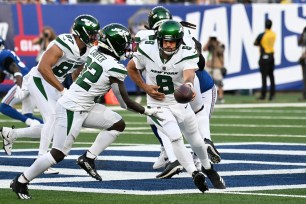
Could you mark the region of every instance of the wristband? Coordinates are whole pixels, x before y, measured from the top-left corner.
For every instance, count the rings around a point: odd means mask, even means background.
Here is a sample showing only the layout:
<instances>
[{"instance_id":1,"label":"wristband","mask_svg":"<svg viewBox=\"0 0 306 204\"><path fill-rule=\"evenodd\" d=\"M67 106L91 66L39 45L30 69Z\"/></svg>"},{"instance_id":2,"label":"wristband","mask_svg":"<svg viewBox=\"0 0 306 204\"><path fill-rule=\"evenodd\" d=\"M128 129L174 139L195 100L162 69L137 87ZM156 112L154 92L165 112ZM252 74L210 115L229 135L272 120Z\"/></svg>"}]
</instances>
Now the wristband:
<instances>
[{"instance_id":1,"label":"wristband","mask_svg":"<svg viewBox=\"0 0 306 204\"><path fill-rule=\"evenodd\" d=\"M186 85L188 85L192 88L194 88L193 84L191 82L187 82Z\"/></svg>"},{"instance_id":2,"label":"wristband","mask_svg":"<svg viewBox=\"0 0 306 204\"><path fill-rule=\"evenodd\" d=\"M22 73L20 72L15 72L14 75L14 77L21 76L22 78Z\"/></svg>"}]
</instances>

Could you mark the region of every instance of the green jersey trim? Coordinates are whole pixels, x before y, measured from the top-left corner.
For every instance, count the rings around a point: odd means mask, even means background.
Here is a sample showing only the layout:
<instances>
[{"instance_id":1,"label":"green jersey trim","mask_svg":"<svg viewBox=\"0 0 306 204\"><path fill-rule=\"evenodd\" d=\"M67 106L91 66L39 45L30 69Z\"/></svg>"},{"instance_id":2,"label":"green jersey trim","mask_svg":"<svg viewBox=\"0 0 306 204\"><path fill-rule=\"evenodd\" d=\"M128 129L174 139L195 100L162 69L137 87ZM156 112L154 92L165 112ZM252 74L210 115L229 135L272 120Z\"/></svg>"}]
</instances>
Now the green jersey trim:
<instances>
[{"instance_id":1,"label":"green jersey trim","mask_svg":"<svg viewBox=\"0 0 306 204\"><path fill-rule=\"evenodd\" d=\"M185 57L178 62L174 64L177 64L185 60L187 60L196 58L200 57L196 54L191 56Z\"/></svg>"},{"instance_id":2,"label":"green jersey trim","mask_svg":"<svg viewBox=\"0 0 306 204\"><path fill-rule=\"evenodd\" d=\"M149 59L153 62L155 62L141 49L139 47L137 51Z\"/></svg>"},{"instance_id":3,"label":"green jersey trim","mask_svg":"<svg viewBox=\"0 0 306 204\"><path fill-rule=\"evenodd\" d=\"M68 136L72 126L73 120L74 116L73 118L74 114L74 112L69 110L66 110L67 116L67 136Z\"/></svg>"},{"instance_id":4,"label":"green jersey trim","mask_svg":"<svg viewBox=\"0 0 306 204\"><path fill-rule=\"evenodd\" d=\"M116 73L126 74L127 76L127 72L128 71L117 68L114 67L112 68L108 71L118 72Z\"/></svg>"},{"instance_id":5,"label":"green jersey trim","mask_svg":"<svg viewBox=\"0 0 306 204\"><path fill-rule=\"evenodd\" d=\"M136 43L140 43L140 39L141 41L140 37L135 37L134 40Z\"/></svg>"},{"instance_id":6,"label":"green jersey trim","mask_svg":"<svg viewBox=\"0 0 306 204\"><path fill-rule=\"evenodd\" d=\"M64 42L58 37L57 36L56 41L65 47L74 55L74 54L71 48Z\"/></svg>"},{"instance_id":7,"label":"green jersey trim","mask_svg":"<svg viewBox=\"0 0 306 204\"><path fill-rule=\"evenodd\" d=\"M41 78L37 77L34 77L33 75L33 79L35 84L41 93L48 102L48 97L45 90L43 85L42 82Z\"/></svg>"}]
</instances>

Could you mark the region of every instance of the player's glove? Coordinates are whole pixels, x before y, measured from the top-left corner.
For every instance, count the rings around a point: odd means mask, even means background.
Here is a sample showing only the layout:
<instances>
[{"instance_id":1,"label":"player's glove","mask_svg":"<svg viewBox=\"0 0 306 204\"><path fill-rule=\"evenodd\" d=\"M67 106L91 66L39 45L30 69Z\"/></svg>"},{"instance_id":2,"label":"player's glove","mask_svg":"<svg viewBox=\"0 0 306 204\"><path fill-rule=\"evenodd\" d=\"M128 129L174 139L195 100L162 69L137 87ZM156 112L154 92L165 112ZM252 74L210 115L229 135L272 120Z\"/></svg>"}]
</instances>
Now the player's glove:
<instances>
[{"instance_id":1,"label":"player's glove","mask_svg":"<svg viewBox=\"0 0 306 204\"><path fill-rule=\"evenodd\" d=\"M19 87L17 84L16 89L14 96L16 99L22 100L25 96L26 94L25 93L20 86Z\"/></svg>"},{"instance_id":2,"label":"player's glove","mask_svg":"<svg viewBox=\"0 0 306 204\"><path fill-rule=\"evenodd\" d=\"M145 108L145 110L143 114L149 116L154 117L159 120L161 121L165 120L164 119L160 117L156 114L164 112L159 108Z\"/></svg>"}]
</instances>

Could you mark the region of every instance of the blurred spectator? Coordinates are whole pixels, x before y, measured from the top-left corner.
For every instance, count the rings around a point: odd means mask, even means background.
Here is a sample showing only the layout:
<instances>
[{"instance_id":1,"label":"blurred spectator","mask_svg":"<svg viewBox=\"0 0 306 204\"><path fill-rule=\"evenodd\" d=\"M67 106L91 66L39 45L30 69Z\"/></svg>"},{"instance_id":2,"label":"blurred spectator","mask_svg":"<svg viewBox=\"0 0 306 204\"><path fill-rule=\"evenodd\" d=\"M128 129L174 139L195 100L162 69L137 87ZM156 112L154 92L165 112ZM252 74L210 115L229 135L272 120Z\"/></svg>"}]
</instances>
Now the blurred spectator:
<instances>
[{"instance_id":1,"label":"blurred spectator","mask_svg":"<svg viewBox=\"0 0 306 204\"><path fill-rule=\"evenodd\" d=\"M36 58L36 62L38 62L42 54L46 49L50 42L56 38L56 35L54 31L51 27L45 26L47 27L44 27L39 36L32 41L34 45L35 44L39 44L40 46L40 50Z\"/></svg>"},{"instance_id":2,"label":"blurred spectator","mask_svg":"<svg viewBox=\"0 0 306 204\"><path fill-rule=\"evenodd\" d=\"M265 100L266 96L267 88L267 78L269 75L270 83L270 93L269 100L271 101L274 99L275 95L275 88L274 69L275 65L274 60L274 46L276 38L276 34L271 29L272 25L272 21L270 19L266 19L265 24L265 32L262 33L258 35L254 43L255 46L259 46L260 56L259 61L259 65L262 78L262 83L261 94L259 98L257 99L261 100Z\"/></svg>"},{"instance_id":3,"label":"blurred spectator","mask_svg":"<svg viewBox=\"0 0 306 204\"><path fill-rule=\"evenodd\" d=\"M222 70L225 70L224 65L224 53L225 47L217 38L215 34L211 34L207 43L206 44L203 49L204 51L208 51L208 55L206 58L206 71L211 75L214 80L215 83L218 88L218 99L217 103L223 103L225 102L224 98L223 83L223 77L224 73L222 73Z\"/></svg>"},{"instance_id":4,"label":"blurred spectator","mask_svg":"<svg viewBox=\"0 0 306 204\"><path fill-rule=\"evenodd\" d=\"M302 98L298 100L306 100L306 27L304 27L303 31L298 40L298 45L302 47L302 54L299 60L300 65L301 63L303 78L303 91Z\"/></svg>"}]
</instances>

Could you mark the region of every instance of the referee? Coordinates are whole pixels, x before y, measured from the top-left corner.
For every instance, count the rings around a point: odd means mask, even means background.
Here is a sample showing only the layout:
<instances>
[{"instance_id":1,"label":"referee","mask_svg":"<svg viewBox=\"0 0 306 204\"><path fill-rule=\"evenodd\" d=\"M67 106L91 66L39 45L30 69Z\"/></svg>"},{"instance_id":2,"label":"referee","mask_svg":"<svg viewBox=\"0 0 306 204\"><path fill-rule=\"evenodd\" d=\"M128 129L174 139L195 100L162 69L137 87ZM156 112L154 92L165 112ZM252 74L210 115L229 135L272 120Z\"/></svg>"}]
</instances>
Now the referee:
<instances>
[{"instance_id":1,"label":"referee","mask_svg":"<svg viewBox=\"0 0 306 204\"><path fill-rule=\"evenodd\" d=\"M265 100L266 96L267 88L267 78L269 75L270 83L270 92L269 101L273 101L275 94L275 90L274 69L275 65L274 60L274 46L276 38L276 34L271 29L272 25L272 21L268 18L265 22L265 32L262 33L258 35L254 43L255 46L259 46L260 50L259 66L262 77L262 83L261 94L259 98L257 99L261 100Z\"/></svg>"}]
</instances>

